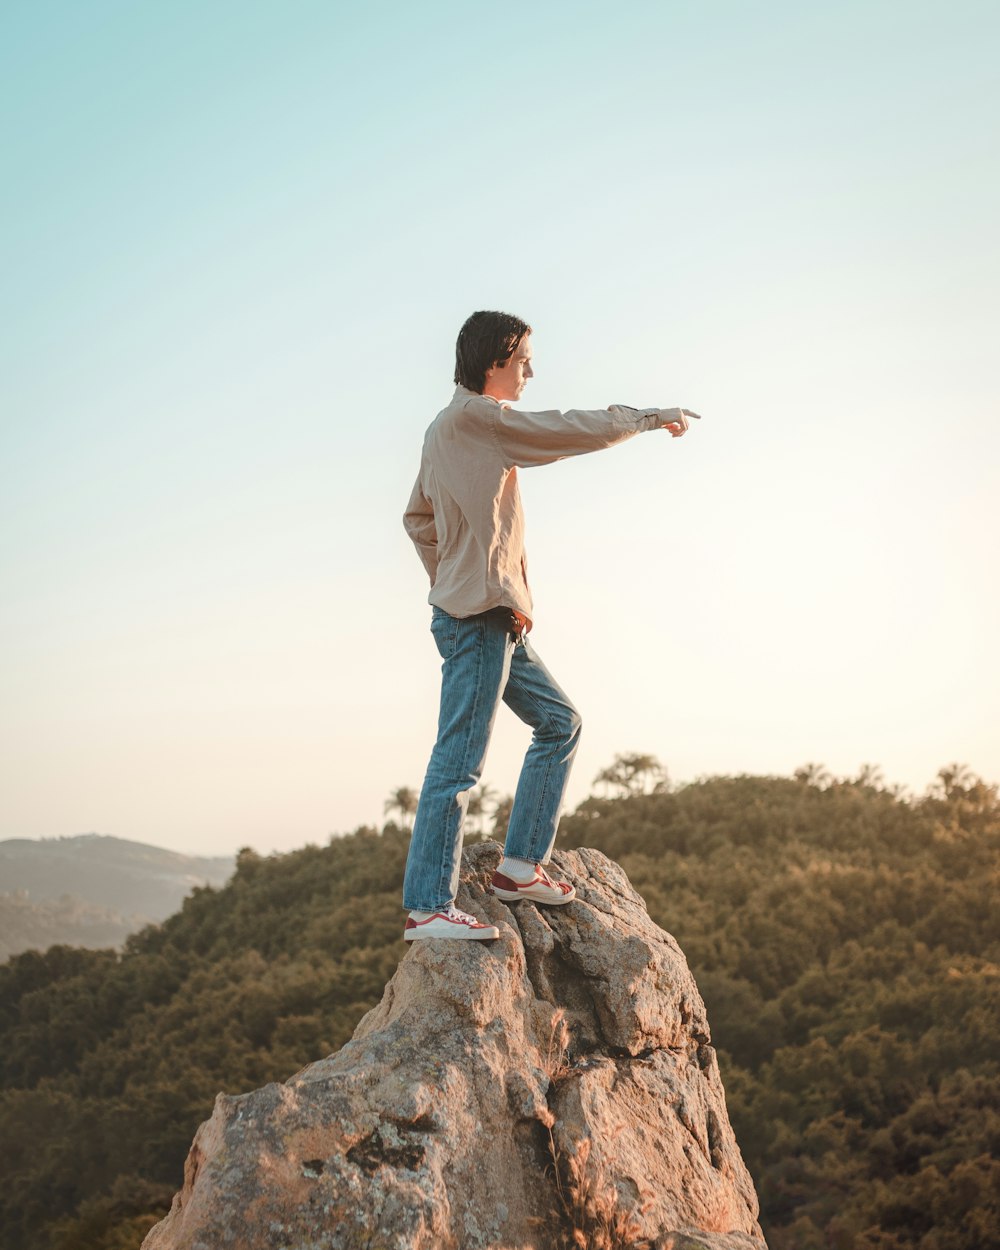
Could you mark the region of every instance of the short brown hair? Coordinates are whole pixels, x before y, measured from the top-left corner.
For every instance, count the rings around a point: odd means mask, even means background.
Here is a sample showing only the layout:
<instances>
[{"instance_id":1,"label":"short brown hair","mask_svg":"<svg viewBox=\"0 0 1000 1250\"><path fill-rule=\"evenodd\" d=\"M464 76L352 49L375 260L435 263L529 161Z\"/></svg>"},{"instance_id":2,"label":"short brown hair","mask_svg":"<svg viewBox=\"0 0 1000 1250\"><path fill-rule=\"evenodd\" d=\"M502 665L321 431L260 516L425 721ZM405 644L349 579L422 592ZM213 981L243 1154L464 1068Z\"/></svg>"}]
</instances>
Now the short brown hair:
<instances>
[{"instance_id":1,"label":"short brown hair","mask_svg":"<svg viewBox=\"0 0 1000 1250\"><path fill-rule=\"evenodd\" d=\"M510 358L525 335L531 333L531 326L514 315L496 311L477 311L468 318L460 330L456 345L455 383L482 394L486 383L486 372L495 365L505 363Z\"/></svg>"}]
</instances>

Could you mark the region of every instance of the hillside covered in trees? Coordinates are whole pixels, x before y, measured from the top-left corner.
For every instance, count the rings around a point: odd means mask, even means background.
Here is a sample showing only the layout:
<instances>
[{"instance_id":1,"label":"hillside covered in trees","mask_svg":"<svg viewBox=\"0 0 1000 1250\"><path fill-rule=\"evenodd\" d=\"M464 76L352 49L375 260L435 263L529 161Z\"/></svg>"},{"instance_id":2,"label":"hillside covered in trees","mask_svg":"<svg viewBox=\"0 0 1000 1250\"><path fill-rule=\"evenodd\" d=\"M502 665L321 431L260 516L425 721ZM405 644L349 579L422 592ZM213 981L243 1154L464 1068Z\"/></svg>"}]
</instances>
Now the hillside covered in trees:
<instances>
[{"instance_id":1,"label":"hillside covered in trees","mask_svg":"<svg viewBox=\"0 0 1000 1250\"><path fill-rule=\"evenodd\" d=\"M945 770L927 797L909 800L881 786L875 773L838 783L809 768L794 777L714 777L672 790L661 780L654 793L590 799L562 823L561 846L595 846L622 863L655 919L681 942L708 1005L734 1127L761 1196L763 1225L773 1250L990 1250L1000 1246L1000 918L996 905L1000 836L998 791L957 769ZM8 1250L133 1250L177 1189L190 1139L219 1090L236 1093L283 1077L345 1043L402 958L400 890L408 840L406 829L392 824L266 860L244 851L228 886L197 890L169 920L129 938L124 953L61 948L21 954L0 969L0 1221Z\"/></svg>"}]
</instances>

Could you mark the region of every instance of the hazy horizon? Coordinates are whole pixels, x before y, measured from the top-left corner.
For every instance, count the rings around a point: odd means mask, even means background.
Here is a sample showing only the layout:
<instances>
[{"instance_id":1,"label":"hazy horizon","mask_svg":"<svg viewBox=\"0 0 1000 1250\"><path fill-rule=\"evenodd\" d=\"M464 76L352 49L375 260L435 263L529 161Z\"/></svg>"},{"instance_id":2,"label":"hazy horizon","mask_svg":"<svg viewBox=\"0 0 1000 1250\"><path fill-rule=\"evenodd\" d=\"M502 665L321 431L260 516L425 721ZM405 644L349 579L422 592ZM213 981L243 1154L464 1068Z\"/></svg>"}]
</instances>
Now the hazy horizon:
<instances>
[{"instance_id":1,"label":"hazy horizon","mask_svg":"<svg viewBox=\"0 0 1000 1250\"><path fill-rule=\"evenodd\" d=\"M208 851L179 843L168 847L123 833L110 834L99 830L81 830L63 834L20 835L12 834L0 837L0 847L7 841L55 842L89 838L108 838L150 847L196 858L223 859L231 857L246 844L237 842L228 850ZM390 822L400 826L400 814L383 811L378 818L349 829L334 829L317 836L305 836L301 842L268 848L252 847L262 854L279 854L299 850L309 845L325 845L330 839L349 836L365 825L381 828ZM899 797L909 801L919 800L937 783L937 775L921 788L909 787L885 775L875 764L875 785L890 789L899 788ZM591 785L577 802L569 804L563 814L569 816L588 797L609 797L601 785ZM671 781L671 789L709 781L724 774L707 774L699 777ZM853 775L835 776L831 774L821 785L850 782L861 770L857 769ZM994 779L982 776L970 770L971 774L991 787L1000 784ZM482 784L494 790L494 797L500 797L500 792L490 785L490 779L486 776ZM821 761L805 760L801 764L816 764L822 768ZM943 768L951 766L962 761L949 761Z\"/></svg>"},{"instance_id":2,"label":"hazy horizon","mask_svg":"<svg viewBox=\"0 0 1000 1250\"><path fill-rule=\"evenodd\" d=\"M1000 92L995 71L1000 12L984 3L796 5L553 5L511 16L441 0L420 7L201 5L18 8L0 16L8 196L4 199L0 467L0 746L3 762L0 838L100 833L200 854L288 849L381 821L390 790L420 784L435 730L439 661L429 635L426 577L400 525L426 426L451 395L454 335L474 308L505 307L532 322L535 373L520 406L686 405L704 418L680 441L657 434L521 475L539 652L584 714L583 739L568 799L575 807L616 752L654 753L678 782L724 773L786 774L812 760L845 777L869 762L918 795L952 761L1000 779L999 403L996 379ZM512 793L528 734L504 709L484 777L497 792Z\"/></svg>"}]
</instances>

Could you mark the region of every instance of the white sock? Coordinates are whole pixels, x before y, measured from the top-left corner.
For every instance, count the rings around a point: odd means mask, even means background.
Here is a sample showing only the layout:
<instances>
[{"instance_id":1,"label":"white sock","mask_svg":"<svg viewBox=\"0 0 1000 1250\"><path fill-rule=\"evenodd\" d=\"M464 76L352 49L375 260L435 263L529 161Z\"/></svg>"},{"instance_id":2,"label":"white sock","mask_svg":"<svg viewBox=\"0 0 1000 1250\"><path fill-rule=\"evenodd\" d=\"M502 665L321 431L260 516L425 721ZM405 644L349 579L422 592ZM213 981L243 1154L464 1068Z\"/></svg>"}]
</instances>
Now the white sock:
<instances>
[{"instance_id":1,"label":"white sock","mask_svg":"<svg viewBox=\"0 0 1000 1250\"><path fill-rule=\"evenodd\" d=\"M498 869L499 872L520 884L531 881L535 875L536 865L532 862L521 859L511 858L505 855Z\"/></svg>"},{"instance_id":2,"label":"white sock","mask_svg":"<svg viewBox=\"0 0 1000 1250\"><path fill-rule=\"evenodd\" d=\"M408 915L413 919L418 922L426 921L433 915L437 913L415 910L411 910Z\"/></svg>"}]
</instances>

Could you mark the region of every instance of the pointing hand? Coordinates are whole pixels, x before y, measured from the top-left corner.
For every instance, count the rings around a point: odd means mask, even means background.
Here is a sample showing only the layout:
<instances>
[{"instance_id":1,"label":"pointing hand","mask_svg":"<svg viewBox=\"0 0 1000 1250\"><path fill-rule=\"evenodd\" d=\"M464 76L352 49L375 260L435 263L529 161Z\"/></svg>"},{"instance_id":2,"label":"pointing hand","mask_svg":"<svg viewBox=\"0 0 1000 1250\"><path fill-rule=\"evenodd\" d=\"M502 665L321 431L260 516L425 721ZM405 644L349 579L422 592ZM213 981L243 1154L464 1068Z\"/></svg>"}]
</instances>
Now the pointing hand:
<instances>
[{"instance_id":1,"label":"pointing hand","mask_svg":"<svg viewBox=\"0 0 1000 1250\"><path fill-rule=\"evenodd\" d=\"M689 428L689 418L700 419L700 415L692 411L681 408L661 409L662 414L665 419L664 428L674 437L681 437Z\"/></svg>"}]
</instances>

